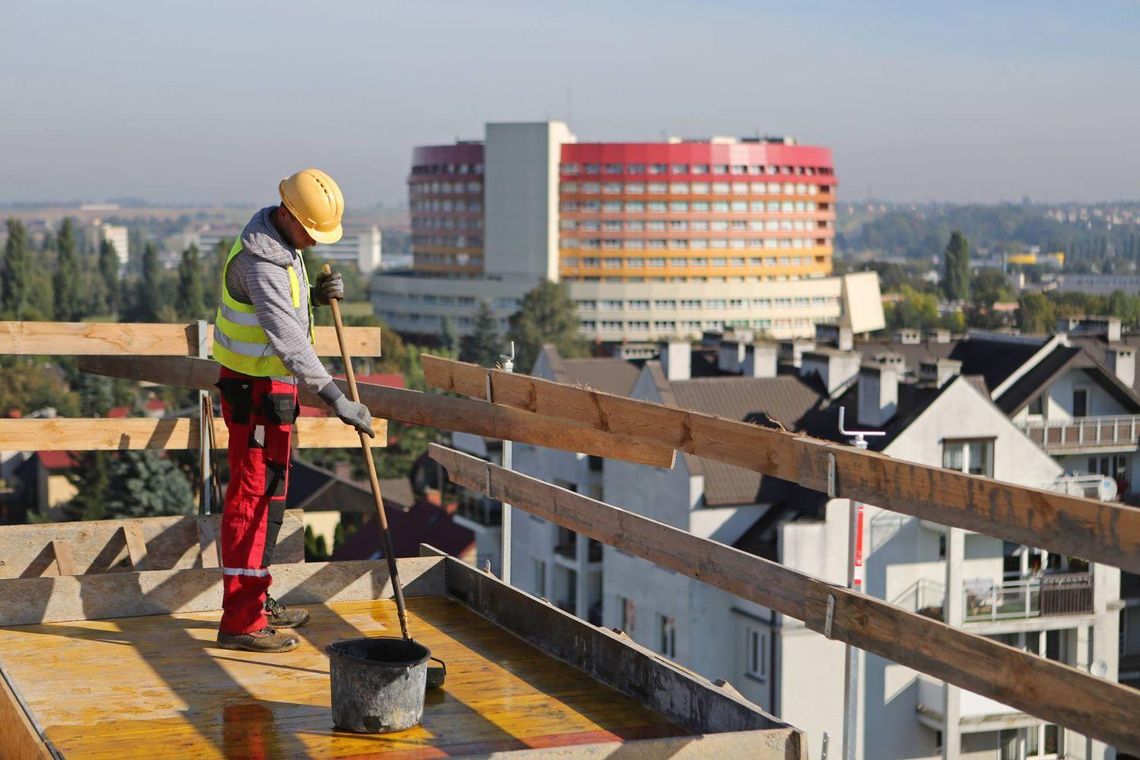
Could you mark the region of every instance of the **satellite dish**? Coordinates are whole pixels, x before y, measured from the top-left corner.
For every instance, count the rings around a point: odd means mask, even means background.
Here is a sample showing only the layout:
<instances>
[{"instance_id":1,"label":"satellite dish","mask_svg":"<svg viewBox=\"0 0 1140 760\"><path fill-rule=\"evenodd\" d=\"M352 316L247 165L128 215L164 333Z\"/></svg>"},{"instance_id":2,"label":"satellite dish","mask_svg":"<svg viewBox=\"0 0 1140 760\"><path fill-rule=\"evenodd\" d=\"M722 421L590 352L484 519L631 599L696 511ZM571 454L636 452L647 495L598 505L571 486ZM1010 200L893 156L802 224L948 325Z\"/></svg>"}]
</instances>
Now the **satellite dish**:
<instances>
[{"instance_id":1,"label":"satellite dish","mask_svg":"<svg viewBox=\"0 0 1140 760\"><path fill-rule=\"evenodd\" d=\"M1093 662L1090 667L1090 673L1097 677L1104 678L1107 674L1108 668L1105 661L1098 659Z\"/></svg>"}]
</instances>

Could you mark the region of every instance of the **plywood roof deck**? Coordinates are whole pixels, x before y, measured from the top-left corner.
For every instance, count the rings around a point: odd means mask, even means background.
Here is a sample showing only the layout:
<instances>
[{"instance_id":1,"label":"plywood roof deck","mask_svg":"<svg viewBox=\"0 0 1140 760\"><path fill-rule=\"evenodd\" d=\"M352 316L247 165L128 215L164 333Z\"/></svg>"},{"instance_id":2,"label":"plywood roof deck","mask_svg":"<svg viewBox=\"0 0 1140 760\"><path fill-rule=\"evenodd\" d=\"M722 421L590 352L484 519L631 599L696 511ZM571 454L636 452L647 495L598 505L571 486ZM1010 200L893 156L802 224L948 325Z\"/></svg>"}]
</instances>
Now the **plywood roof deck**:
<instances>
[{"instance_id":1,"label":"plywood roof deck","mask_svg":"<svg viewBox=\"0 0 1140 760\"><path fill-rule=\"evenodd\" d=\"M213 757L355 757L383 753L385 757L437 757L686 735L686 729L506 632L455 601L433 596L409 599L412 628L418 638L448 663L448 676L443 690L429 692L422 726L388 735L353 735L332 729L326 644L338 638L400 634L392 600L347 602L308 606L314 620L298 631L303 642L295 652L274 655L227 651L214 647L219 612L207 612L33 625L0 629L4 665L54 746L67 758L118 758L142 756Z\"/></svg>"},{"instance_id":2,"label":"plywood roof deck","mask_svg":"<svg viewBox=\"0 0 1140 760\"><path fill-rule=\"evenodd\" d=\"M427 694L422 726L394 735L358 735L333 730L326 644L346 637L399 635L390 581L384 561L274 564L274 594L285 603L309 608L313 620L298 630L302 646L286 654L256 654L216 648L222 576L218 568L185 566L173 569L0 579L0 757L17 759L162 757L187 758L395 757L426 758L509 754L523 759L561 747L559 757L602 757L621 749L646 757L704 757L748 750L756 758L787 760L804 756L803 735L740 698L730 686L713 684L632 643L625 635L591 625L427 546L424 557L398 559L408 601L412 634L448 663L445 688ZM48 524L41 539L53 536L60 527Z\"/></svg>"}]
</instances>

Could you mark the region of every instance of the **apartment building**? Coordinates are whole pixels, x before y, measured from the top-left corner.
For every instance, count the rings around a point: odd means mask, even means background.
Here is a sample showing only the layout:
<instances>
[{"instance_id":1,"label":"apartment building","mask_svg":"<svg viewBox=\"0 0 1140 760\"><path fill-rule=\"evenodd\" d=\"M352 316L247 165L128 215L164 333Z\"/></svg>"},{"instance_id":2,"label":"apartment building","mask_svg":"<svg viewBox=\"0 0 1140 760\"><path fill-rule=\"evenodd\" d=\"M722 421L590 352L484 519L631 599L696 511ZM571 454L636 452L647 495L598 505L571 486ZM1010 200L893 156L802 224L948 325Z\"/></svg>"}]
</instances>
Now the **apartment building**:
<instances>
[{"instance_id":1,"label":"apartment building","mask_svg":"<svg viewBox=\"0 0 1140 760\"><path fill-rule=\"evenodd\" d=\"M837 406L847 410L847 424L887 433L872 446L894 457L1039 487L1087 487L1087 479L1074 478L1026 436L988 392L1015 376L1043 347L977 337L957 354L987 368L988 375L963 375L964 361L943 356L908 371L904 354L862 344L855 353L845 330L825 327L821 341L788 341L783 345L726 339L712 352L691 352L687 343L670 344L632 378L633 366L612 359L564 360L547 348L533 374L598 389L837 439ZM710 677L726 678L749 699L805 727L817 752L826 731L835 746L841 736L843 649L789 619L524 514L515 513L513 550L513 583L585 618L624 630L636 640ZM1116 677L1120 571L1047 554L867 506L865 510L866 591L897 604L1110 677ZM516 445L516 468L684 529L840 583L844 581L849 504L746 470L686 455L669 471ZM948 741L958 741L958 757L1106 757L1107 749L1003 705L951 687L877 657L867 657L861 675L859 757L938 757ZM949 355L950 337L934 334L933 342Z\"/></svg>"},{"instance_id":2,"label":"apartment building","mask_svg":"<svg viewBox=\"0 0 1140 760\"><path fill-rule=\"evenodd\" d=\"M447 319L459 335L470 332L479 301L487 302L503 327L525 293L543 279L566 282L579 311L582 335L597 342L654 341L733 327L762 331L775 337L810 336L815 323L845 321L859 334L883 327L877 278L872 274L831 277L837 183L829 149L798 145L789 139L718 138L637 143L579 143L563 122L487 124L485 140L415 148L408 182L415 263L410 271L383 273L372 285L375 312L391 327L404 333L437 335Z\"/></svg>"},{"instance_id":3,"label":"apartment building","mask_svg":"<svg viewBox=\"0 0 1140 760\"><path fill-rule=\"evenodd\" d=\"M311 249L312 253L321 258L334 262L354 264L362 274L367 275L380 268L382 255L382 233L376 225L360 226L346 225L344 234L338 242L330 245L318 244ZM193 243L201 250L206 251L210 250L220 242L232 240L242 232L240 227L204 230L188 237L188 244Z\"/></svg>"}]
</instances>

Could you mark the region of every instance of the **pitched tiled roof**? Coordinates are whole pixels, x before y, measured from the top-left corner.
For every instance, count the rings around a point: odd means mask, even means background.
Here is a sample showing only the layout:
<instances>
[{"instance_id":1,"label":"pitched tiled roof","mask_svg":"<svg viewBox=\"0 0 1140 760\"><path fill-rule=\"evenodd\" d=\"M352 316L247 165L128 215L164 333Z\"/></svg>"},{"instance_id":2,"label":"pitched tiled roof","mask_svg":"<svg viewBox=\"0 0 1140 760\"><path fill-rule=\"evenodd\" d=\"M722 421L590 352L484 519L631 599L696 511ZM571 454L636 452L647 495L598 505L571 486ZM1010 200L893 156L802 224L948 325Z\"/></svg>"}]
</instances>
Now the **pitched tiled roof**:
<instances>
[{"instance_id":1,"label":"pitched tiled roof","mask_svg":"<svg viewBox=\"0 0 1140 760\"><path fill-rule=\"evenodd\" d=\"M639 375L638 367L624 360L613 358L592 358L588 359L562 359L566 379L561 382L587 387L593 390L616 395L629 396Z\"/></svg>"},{"instance_id":2,"label":"pitched tiled roof","mask_svg":"<svg viewBox=\"0 0 1140 760\"><path fill-rule=\"evenodd\" d=\"M597 391L616 395L629 396L640 372L638 365L622 359L606 357L580 358L562 358L555 346L548 344L543 346L542 352L546 358L552 370L553 378L556 382L584 387Z\"/></svg>"},{"instance_id":3,"label":"pitched tiled roof","mask_svg":"<svg viewBox=\"0 0 1140 760\"><path fill-rule=\"evenodd\" d=\"M820 390L814 381L788 375L771 378L748 378L733 376L667 382L656 363L650 362L656 372L659 386L664 382L668 392L661 394L665 402L684 408L735 420L746 420L772 427L778 423L788 430L797 430L805 417L823 401ZM686 463L691 473L704 476L704 498L706 506L714 506L777 502L789 495L789 483L749 470L720 462L685 454Z\"/></svg>"},{"instance_id":4,"label":"pitched tiled roof","mask_svg":"<svg viewBox=\"0 0 1140 760\"><path fill-rule=\"evenodd\" d=\"M955 340L946 343L926 342L915 344L906 344L893 341L872 341L857 343L853 348L869 359L879 353L890 352L900 354L904 360L907 372L918 372L920 362L943 358L948 358L962 362L961 373L965 375L979 375L983 377L988 388L996 388L1041 349L1048 339L1018 341L974 335L967 339Z\"/></svg>"}]
</instances>

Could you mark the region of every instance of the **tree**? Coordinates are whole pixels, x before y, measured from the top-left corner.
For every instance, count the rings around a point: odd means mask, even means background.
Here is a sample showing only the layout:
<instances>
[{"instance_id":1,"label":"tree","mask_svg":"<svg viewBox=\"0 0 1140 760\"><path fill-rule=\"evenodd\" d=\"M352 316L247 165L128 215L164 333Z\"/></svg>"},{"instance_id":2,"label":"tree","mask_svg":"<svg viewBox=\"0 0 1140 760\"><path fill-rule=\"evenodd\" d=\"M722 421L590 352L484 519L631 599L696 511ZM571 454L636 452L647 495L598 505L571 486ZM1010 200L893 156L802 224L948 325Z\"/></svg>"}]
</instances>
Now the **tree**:
<instances>
[{"instance_id":1,"label":"tree","mask_svg":"<svg viewBox=\"0 0 1140 760\"><path fill-rule=\"evenodd\" d=\"M570 298L566 284L544 280L524 295L520 311L511 316L509 336L515 343L515 367L522 372L529 372L533 366L543 345L549 343L555 345L562 357L587 356L587 342L579 335L579 323L576 306Z\"/></svg>"},{"instance_id":2,"label":"tree","mask_svg":"<svg viewBox=\"0 0 1140 760\"><path fill-rule=\"evenodd\" d=\"M204 318L205 314L205 286L197 249L196 245L192 245L183 252L178 271L178 288L176 296L175 308L180 319L193 320Z\"/></svg>"},{"instance_id":3,"label":"tree","mask_svg":"<svg viewBox=\"0 0 1140 760\"><path fill-rule=\"evenodd\" d=\"M122 302L120 275L120 264L117 252L112 242L105 239L100 243L98 261L98 270L105 289L105 307L108 313L115 314L120 310Z\"/></svg>"},{"instance_id":4,"label":"tree","mask_svg":"<svg viewBox=\"0 0 1140 760\"><path fill-rule=\"evenodd\" d=\"M80 284L80 270L72 221L68 216L62 221L57 240L57 262L53 278L54 304L54 316L57 321L66 322L79 321L85 313Z\"/></svg>"},{"instance_id":5,"label":"tree","mask_svg":"<svg viewBox=\"0 0 1140 760\"><path fill-rule=\"evenodd\" d=\"M105 492L104 511L107 518L176 515L193 513L195 506L193 493L189 483L184 476L172 462L150 451L124 451L112 462L109 469L110 483Z\"/></svg>"},{"instance_id":6,"label":"tree","mask_svg":"<svg viewBox=\"0 0 1140 760\"><path fill-rule=\"evenodd\" d=\"M10 217L7 221L8 238L5 247L3 281L0 291L0 309L8 317L19 320L24 318L29 296L30 274L31 265L26 248L27 244L26 231L23 223L16 219Z\"/></svg>"},{"instance_id":7,"label":"tree","mask_svg":"<svg viewBox=\"0 0 1140 760\"><path fill-rule=\"evenodd\" d=\"M952 233L945 252L945 275L943 283L948 300L964 301L969 299L970 281L969 246L968 242L962 233L956 230Z\"/></svg>"},{"instance_id":8,"label":"tree","mask_svg":"<svg viewBox=\"0 0 1140 760\"><path fill-rule=\"evenodd\" d=\"M91 451L84 454L78 461L69 478L77 493L64 507L62 517L66 520L97 520L106 518L106 498L111 488L110 460L109 451Z\"/></svg>"},{"instance_id":9,"label":"tree","mask_svg":"<svg viewBox=\"0 0 1140 760\"><path fill-rule=\"evenodd\" d=\"M885 315L888 328L894 329L899 328L928 329L940 325L937 297L932 294L920 291L908 285L903 284L900 290L902 298L896 303L888 304Z\"/></svg>"},{"instance_id":10,"label":"tree","mask_svg":"<svg viewBox=\"0 0 1140 760\"><path fill-rule=\"evenodd\" d=\"M1025 294L1019 299L1018 318L1019 327L1023 333L1032 334L1045 334L1050 332L1056 327L1056 310L1052 302L1043 293Z\"/></svg>"},{"instance_id":11,"label":"tree","mask_svg":"<svg viewBox=\"0 0 1140 760\"><path fill-rule=\"evenodd\" d=\"M137 295L137 304L134 316L135 320L141 322L160 322L160 314L163 304L163 282L162 273L158 258L158 252L157 247L152 241L148 241L145 246L142 261L142 278Z\"/></svg>"},{"instance_id":12,"label":"tree","mask_svg":"<svg viewBox=\"0 0 1140 760\"><path fill-rule=\"evenodd\" d=\"M442 321L440 337L439 338L441 352L448 356L454 356L456 347L457 341L453 328L452 321L449 317L444 317Z\"/></svg>"},{"instance_id":13,"label":"tree","mask_svg":"<svg viewBox=\"0 0 1140 760\"><path fill-rule=\"evenodd\" d=\"M459 358L463 361L474 363L486 367L494 367L503 351L502 338L498 330L497 322L488 303L484 299L479 306L472 333L463 339Z\"/></svg>"}]
</instances>

